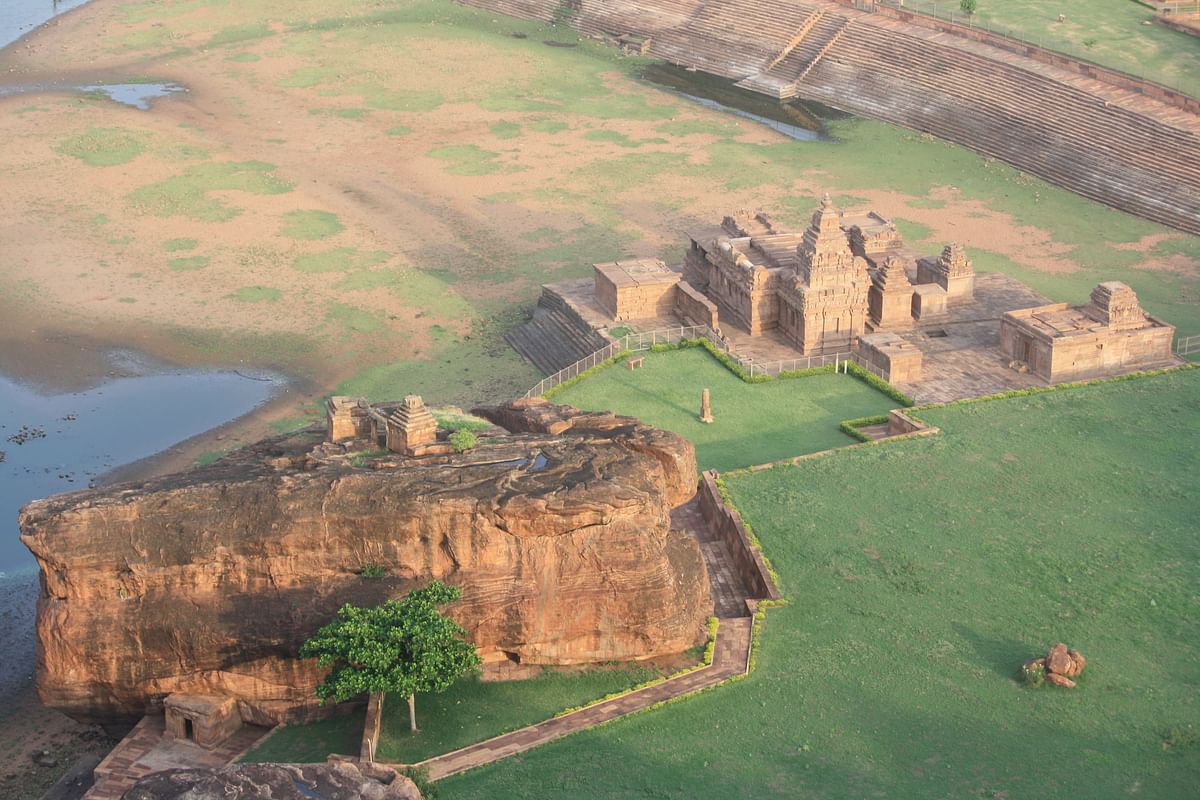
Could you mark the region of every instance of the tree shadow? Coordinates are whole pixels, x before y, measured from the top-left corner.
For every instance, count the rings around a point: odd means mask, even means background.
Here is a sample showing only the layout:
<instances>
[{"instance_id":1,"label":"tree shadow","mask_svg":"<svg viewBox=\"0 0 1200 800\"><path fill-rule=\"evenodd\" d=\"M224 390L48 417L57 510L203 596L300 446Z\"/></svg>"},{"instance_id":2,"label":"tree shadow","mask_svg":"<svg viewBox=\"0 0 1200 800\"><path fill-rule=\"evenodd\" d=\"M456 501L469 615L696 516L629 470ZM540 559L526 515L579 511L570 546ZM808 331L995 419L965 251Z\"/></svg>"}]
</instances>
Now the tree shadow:
<instances>
[{"instance_id":1,"label":"tree shadow","mask_svg":"<svg viewBox=\"0 0 1200 800\"><path fill-rule=\"evenodd\" d=\"M985 635L965 625L954 622L953 626L957 633L971 645L979 661L986 664L993 672L1003 677L1016 680L1020 666L1027 659L1038 654L1038 646L1009 638L996 638Z\"/></svg>"}]
</instances>

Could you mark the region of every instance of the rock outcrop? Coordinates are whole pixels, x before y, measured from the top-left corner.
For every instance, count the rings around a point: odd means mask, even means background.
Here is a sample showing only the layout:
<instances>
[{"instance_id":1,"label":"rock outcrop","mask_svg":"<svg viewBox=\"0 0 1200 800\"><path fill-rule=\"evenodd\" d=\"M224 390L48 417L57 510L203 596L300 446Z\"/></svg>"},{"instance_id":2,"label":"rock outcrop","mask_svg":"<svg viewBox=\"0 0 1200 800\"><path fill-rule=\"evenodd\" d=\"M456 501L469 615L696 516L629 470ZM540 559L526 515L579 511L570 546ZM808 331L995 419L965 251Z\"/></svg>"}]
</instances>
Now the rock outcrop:
<instances>
[{"instance_id":1,"label":"rock outcrop","mask_svg":"<svg viewBox=\"0 0 1200 800\"><path fill-rule=\"evenodd\" d=\"M1072 679L1080 675L1086 666L1087 660L1079 651L1069 648L1065 643L1055 643L1044 657L1027 660L1021 669L1026 676L1037 675L1046 681L1065 688L1075 688L1078 684Z\"/></svg>"},{"instance_id":2,"label":"rock outcrop","mask_svg":"<svg viewBox=\"0 0 1200 800\"><path fill-rule=\"evenodd\" d=\"M329 764L239 764L216 769L174 769L152 774L140 780L123 795L124 800L305 800L310 797L325 800L421 800L422 794L411 780L390 770L372 767L366 775L354 763L336 762Z\"/></svg>"},{"instance_id":3,"label":"rock outcrop","mask_svg":"<svg viewBox=\"0 0 1200 800\"><path fill-rule=\"evenodd\" d=\"M694 449L684 439L625 418L548 405L543 401L521 401L476 411L513 432L489 437L475 449L459 455L407 458L322 444L316 431L263 442L203 468L138 484L77 492L30 503L21 512L22 539L40 562L42 590L38 605L38 692L44 703L77 717L100 721L140 715L175 692L236 698L243 721L265 724L303 719L316 712L312 692L322 675L313 662L295 658L300 644L346 603L374 605L437 578L462 588L463 598L448 609L487 660L556 665L644 659L681 652L704 639L704 621L711 608L706 570L696 541L670 527L670 509L695 493Z\"/></svg>"}]
</instances>

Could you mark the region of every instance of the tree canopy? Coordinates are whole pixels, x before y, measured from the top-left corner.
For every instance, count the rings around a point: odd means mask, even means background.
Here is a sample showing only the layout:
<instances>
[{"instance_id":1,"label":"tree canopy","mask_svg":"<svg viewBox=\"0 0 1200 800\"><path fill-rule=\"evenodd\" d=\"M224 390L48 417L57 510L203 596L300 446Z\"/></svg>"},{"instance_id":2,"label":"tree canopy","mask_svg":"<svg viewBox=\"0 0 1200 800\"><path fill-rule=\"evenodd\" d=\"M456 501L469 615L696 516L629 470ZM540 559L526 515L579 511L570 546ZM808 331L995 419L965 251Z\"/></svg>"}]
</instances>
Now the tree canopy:
<instances>
[{"instance_id":1,"label":"tree canopy","mask_svg":"<svg viewBox=\"0 0 1200 800\"><path fill-rule=\"evenodd\" d=\"M333 668L315 692L323 700L345 701L364 693L393 692L411 697L419 692L441 692L461 676L478 669L480 660L474 645L464 639L465 630L451 619L440 614L437 607L460 598L460 590L435 580L428 585L411 592L401 600L390 600L375 608L361 608L346 604L338 611L338 619L323 627L301 647L300 656L317 659L319 666Z\"/></svg>"}]
</instances>

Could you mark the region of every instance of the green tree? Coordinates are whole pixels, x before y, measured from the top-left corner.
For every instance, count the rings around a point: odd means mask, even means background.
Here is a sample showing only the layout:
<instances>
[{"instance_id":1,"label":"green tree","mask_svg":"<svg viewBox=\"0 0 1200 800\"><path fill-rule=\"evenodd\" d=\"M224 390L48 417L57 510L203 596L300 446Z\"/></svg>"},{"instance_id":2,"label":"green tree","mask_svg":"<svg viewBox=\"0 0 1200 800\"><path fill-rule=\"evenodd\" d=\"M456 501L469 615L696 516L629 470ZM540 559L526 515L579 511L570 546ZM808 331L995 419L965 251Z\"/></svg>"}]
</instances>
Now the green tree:
<instances>
[{"instance_id":1,"label":"green tree","mask_svg":"<svg viewBox=\"0 0 1200 800\"><path fill-rule=\"evenodd\" d=\"M475 448L478 444L478 439L475 433L470 430L464 428L456 431L449 437L449 442L457 452L463 452Z\"/></svg>"},{"instance_id":2,"label":"green tree","mask_svg":"<svg viewBox=\"0 0 1200 800\"><path fill-rule=\"evenodd\" d=\"M481 662L474 645L464 639L465 632L462 627L438 611L438 606L457 600L462 592L435 579L429 585L411 592L401 600L390 600L375 608L361 608L346 604L338 611L338 619L323 627L301 647L300 657L317 659L320 667L333 667L314 693L323 700L342 702L364 693L393 692L408 697L411 731L417 731L415 715L415 694L419 692L442 692L463 675L477 670Z\"/></svg>"},{"instance_id":3,"label":"green tree","mask_svg":"<svg viewBox=\"0 0 1200 800\"><path fill-rule=\"evenodd\" d=\"M973 15L977 8L977 0L960 0L960 8L962 12L968 15Z\"/></svg>"}]
</instances>

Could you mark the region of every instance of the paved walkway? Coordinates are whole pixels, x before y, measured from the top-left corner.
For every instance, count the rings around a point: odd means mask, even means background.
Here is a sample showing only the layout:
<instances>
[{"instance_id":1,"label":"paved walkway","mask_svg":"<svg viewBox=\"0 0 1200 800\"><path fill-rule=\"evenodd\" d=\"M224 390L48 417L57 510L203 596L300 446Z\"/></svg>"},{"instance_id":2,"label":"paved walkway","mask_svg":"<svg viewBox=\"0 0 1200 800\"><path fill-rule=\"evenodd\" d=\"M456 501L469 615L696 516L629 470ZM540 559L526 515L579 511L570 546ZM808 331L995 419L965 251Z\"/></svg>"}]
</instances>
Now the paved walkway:
<instances>
[{"instance_id":1,"label":"paved walkway","mask_svg":"<svg viewBox=\"0 0 1200 800\"><path fill-rule=\"evenodd\" d=\"M169 769L199 767L204 768L222 767L239 757L268 733L270 729L246 725L214 750L207 750L191 742L164 738L165 722L163 715L146 715L137 725L94 770L95 783L85 796L85 800L119 800L139 779L155 772Z\"/></svg>"},{"instance_id":2,"label":"paved walkway","mask_svg":"<svg viewBox=\"0 0 1200 800\"><path fill-rule=\"evenodd\" d=\"M420 762L417 766L429 769L429 778L436 780L502 759L571 734L650 707L660 702L689 694L721 683L736 675L745 674L749 667L753 622L746 604L748 593L733 567L727 548L710 530L699 510L698 497L672 511L673 528L686 531L698 540L708 570L716 615L720 620L712 664L697 670L613 699L588 706L578 711L533 725Z\"/></svg>"},{"instance_id":3,"label":"paved walkway","mask_svg":"<svg viewBox=\"0 0 1200 800\"><path fill-rule=\"evenodd\" d=\"M652 706L657 703L716 685L738 674L744 674L748 668L753 620L749 617L721 619L713 663L709 666L650 687L506 734L421 762L417 766L429 769L429 778L435 780L502 759L568 735Z\"/></svg>"}]
</instances>

